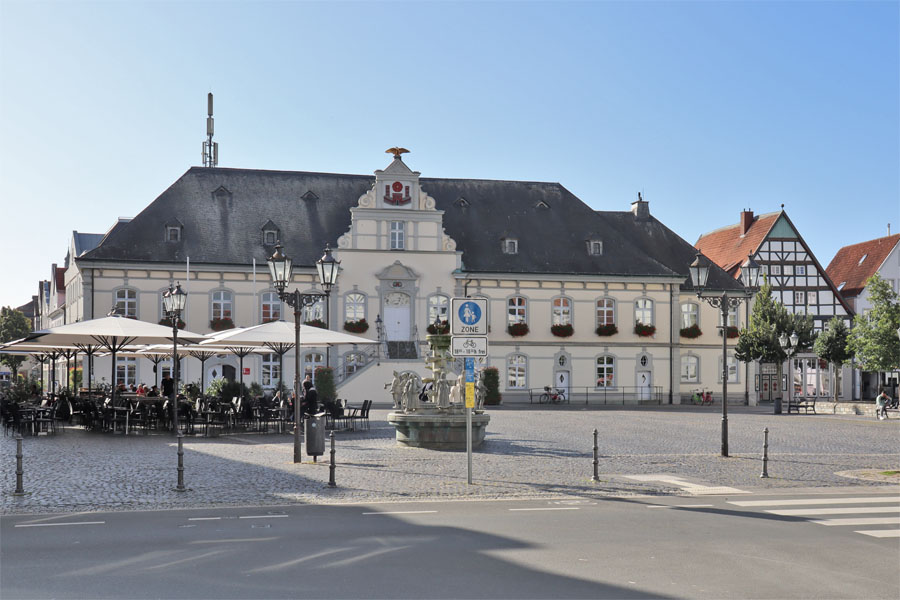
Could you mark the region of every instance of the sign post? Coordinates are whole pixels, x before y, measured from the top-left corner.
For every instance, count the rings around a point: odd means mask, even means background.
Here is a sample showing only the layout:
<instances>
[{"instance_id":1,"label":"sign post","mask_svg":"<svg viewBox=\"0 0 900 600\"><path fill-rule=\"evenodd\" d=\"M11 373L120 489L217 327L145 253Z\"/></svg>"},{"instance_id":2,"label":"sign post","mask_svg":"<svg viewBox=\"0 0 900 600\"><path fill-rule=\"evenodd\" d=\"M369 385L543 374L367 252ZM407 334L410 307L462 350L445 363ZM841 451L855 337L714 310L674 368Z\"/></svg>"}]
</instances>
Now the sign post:
<instances>
[{"instance_id":1,"label":"sign post","mask_svg":"<svg viewBox=\"0 0 900 600\"><path fill-rule=\"evenodd\" d=\"M474 358L465 358L465 366L466 392L465 396L466 416L466 438L467 460L467 484L472 485L472 410L474 406Z\"/></svg>"},{"instance_id":2,"label":"sign post","mask_svg":"<svg viewBox=\"0 0 900 600\"><path fill-rule=\"evenodd\" d=\"M455 357L464 357L465 385L466 440L467 458L467 483L472 485L472 411L475 405L475 357L486 357L488 348L487 337L487 300L482 298L458 298L451 299L451 355Z\"/></svg>"}]
</instances>

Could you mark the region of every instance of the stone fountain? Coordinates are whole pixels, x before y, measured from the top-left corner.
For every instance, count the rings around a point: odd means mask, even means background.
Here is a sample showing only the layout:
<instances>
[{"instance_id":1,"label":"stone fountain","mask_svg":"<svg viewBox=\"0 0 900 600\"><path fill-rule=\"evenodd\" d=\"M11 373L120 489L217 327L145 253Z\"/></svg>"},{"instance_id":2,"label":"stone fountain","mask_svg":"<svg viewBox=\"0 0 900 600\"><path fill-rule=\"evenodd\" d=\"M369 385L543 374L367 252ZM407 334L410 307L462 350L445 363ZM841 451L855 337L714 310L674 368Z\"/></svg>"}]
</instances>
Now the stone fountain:
<instances>
[{"instance_id":1,"label":"stone fountain","mask_svg":"<svg viewBox=\"0 0 900 600\"><path fill-rule=\"evenodd\" d=\"M390 388L395 410L387 415L387 421L396 428L396 441L405 446L444 450L466 450L465 376L457 376L447 371L451 336L444 334L426 335L431 354L424 359L433 376L423 380L416 374L410 372L399 374L395 371L393 380L384 387ZM475 405L472 416L472 447L477 448L484 440L485 430L490 418L483 410L485 388L479 376L475 385ZM424 384L431 384L424 394L420 400L420 394Z\"/></svg>"}]
</instances>

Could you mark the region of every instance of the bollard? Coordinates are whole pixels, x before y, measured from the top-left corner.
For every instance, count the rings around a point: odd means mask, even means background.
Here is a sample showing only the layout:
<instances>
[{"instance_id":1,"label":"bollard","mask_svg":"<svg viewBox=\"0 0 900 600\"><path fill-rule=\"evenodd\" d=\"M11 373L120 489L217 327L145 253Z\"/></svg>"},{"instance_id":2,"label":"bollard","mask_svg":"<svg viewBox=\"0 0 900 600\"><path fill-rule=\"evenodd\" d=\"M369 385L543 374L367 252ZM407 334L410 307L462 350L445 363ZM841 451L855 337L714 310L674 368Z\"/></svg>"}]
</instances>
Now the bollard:
<instances>
[{"instance_id":1,"label":"bollard","mask_svg":"<svg viewBox=\"0 0 900 600\"><path fill-rule=\"evenodd\" d=\"M16 433L16 439L17 448L16 457L17 461L16 474L16 489L12 495L17 496L23 496L26 494L23 488L23 439L20 433Z\"/></svg>"},{"instance_id":2,"label":"bollard","mask_svg":"<svg viewBox=\"0 0 900 600\"><path fill-rule=\"evenodd\" d=\"M592 481L599 481L598 470L599 461L598 448L598 430L595 428L593 431L593 470Z\"/></svg>"},{"instance_id":3,"label":"bollard","mask_svg":"<svg viewBox=\"0 0 900 600\"><path fill-rule=\"evenodd\" d=\"M177 436L178 442L178 450L177 485L174 491L183 492L187 491L184 485L184 473L183 454L184 456L183 447L183 434L179 431Z\"/></svg>"},{"instance_id":4,"label":"bollard","mask_svg":"<svg viewBox=\"0 0 900 600\"><path fill-rule=\"evenodd\" d=\"M768 444L768 429L767 426L764 430L764 444L763 449L762 468L762 472L759 478L768 478L767 466L768 458L767 454Z\"/></svg>"},{"instance_id":5,"label":"bollard","mask_svg":"<svg viewBox=\"0 0 900 600\"><path fill-rule=\"evenodd\" d=\"M335 457L335 447L334 432L332 431L329 436L330 440L330 456L329 479L328 485L332 487L336 486L335 475L336 468Z\"/></svg>"}]
</instances>

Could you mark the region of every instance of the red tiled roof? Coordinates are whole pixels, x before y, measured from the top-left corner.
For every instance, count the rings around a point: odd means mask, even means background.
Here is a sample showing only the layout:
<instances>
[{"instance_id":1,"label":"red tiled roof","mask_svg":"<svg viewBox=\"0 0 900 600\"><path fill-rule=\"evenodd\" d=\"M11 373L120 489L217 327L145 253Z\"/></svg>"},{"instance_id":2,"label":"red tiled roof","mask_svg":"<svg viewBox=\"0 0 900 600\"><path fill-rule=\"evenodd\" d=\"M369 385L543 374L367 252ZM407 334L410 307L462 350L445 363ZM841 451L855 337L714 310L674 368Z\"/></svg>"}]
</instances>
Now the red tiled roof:
<instances>
[{"instance_id":1,"label":"red tiled roof","mask_svg":"<svg viewBox=\"0 0 900 600\"><path fill-rule=\"evenodd\" d=\"M834 283L839 286L843 283L840 293L845 297L852 297L858 295L865 286L866 281L877 271L892 250L900 241L900 233L889 236L843 247L836 254L826 269L827 274ZM859 262L865 255L865 261Z\"/></svg>"},{"instance_id":2,"label":"red tiled roof","mask_svg":"<svg viewBox=\"0 0 900 600\"><path fill-rule=\"evenodd\" d=\"M57 291L62 292L65 290L65 273L66 269L63 267L57 267L55 275L56 279L56 287Z\"/></svg>"},{"instance_id":3,"label":"red tiled roof","mask_svg":"<svg viewBox=\"0 0 900 600\"><path fill-rule=\"evenodd\" d=\"M745 235L741 236L741 227L740 223L722 228L702 235L694 245L701 252L708 258L721 267L735 278L740 276L740 266L747 258L749 254L754 254L764 240L779 216L781 211L767 214L755 216Z\"/></svg>"}]
</instances>

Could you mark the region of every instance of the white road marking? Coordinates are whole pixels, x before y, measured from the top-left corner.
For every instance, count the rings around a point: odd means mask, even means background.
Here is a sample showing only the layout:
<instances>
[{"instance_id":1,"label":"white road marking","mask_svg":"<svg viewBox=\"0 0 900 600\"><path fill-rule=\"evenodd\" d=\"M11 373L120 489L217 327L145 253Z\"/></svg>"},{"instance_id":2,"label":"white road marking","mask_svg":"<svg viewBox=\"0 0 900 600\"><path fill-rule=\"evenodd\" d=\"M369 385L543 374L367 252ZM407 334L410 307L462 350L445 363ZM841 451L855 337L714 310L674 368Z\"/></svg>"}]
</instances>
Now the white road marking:
<instances>
[{"instance_id":1,"label":"white road marking","mask_svg":"<svg viewBox=\"0 0 900 600\"><path fill-rule=\"evenodd\" d=\"M580 510L580 507L547 507L543 508L515 508L507 509L510 511L551 511L574 510Z\"/></svg>"},{"instance_id":2,"label":"white road marking","mask_svg":"<svg viewBox=\"0 0 900 600\"><path fill-rule=\"evenodd\" d=\"M648 505L647 508L703 508L712 507L715 505L709 504L683 504L681 505Z\"/></svg>"},{"instance_id":3,"label":"white road marking","mask_svg":"<svg viewBox=\"0 0 900 600\"><path fill-rule=\"evenodd\" d=\"M289 516L286 514L274 514L272 515L259 515L239 516L238 519L254 519L275 518L286 518Z\"/></svg>"},{"instance_id":4,"label":"white road marking","mask_svg":"<svg viewBox=\"0 0 900 600\"><path fill-rule=\"evenodd\" d=\"M86 522L63 522L49 523L27 524L23 524L15 525L16 528L39 527L65 526L78 525L92 525L105 524L105 521L88 521Z\"/></svg>"},{"instance_id":5,"label":"white road marking","mask_svg":"<svg viewBox=\"0 0 900 600\"><path fill-rule=\"evenodd\" d=\"M436 513L439 511L431 510L425 510L423 511L397 511L375 512L363 512L362 515L386 515L409 514L421 514Z\"/></svg>"},{"instance_id":6,"label":"white road marking","mask_svg":"<svg viewBox=\"0 0 900 600\"><path fill-rule=\"evenodd\" d=\"M878 538L900 538L900 529L894 529L892 530L865 530L855 531L855 533L859 533L865 535Z\"/></svg>"},{"instance_id":7,"label":"white road marking","mask_svg":"<svg viewBox=\"0 0 900 600\"><path fill-rule=\"evenodd\" d=\"M816 505L843 504L878 503L896 502L900 503L900 497L881 496L879 497L851 497L837 498L833 497L827 498L764 500L729 501L730 504L747 507L764 506Z\"/></svg>"},{"instance_id":8,"label":"white road marking","mask_svg":"<svg viewBox=\"0 0 900 600\"><path fill-rule=\"evenodd\" d=\"M670 474L650 474L646 475L629 475L624 477L638 481L657 481L671 484L675 486L683 488L685 492L697 495L715 495L740 494L751 493L736 488L724 486L710 486L702 485L686 481L682 478L674 476Z\"/></svg>"},{"instance_id":9,"label":"white road marking","mask_svg":"<svg viewBox=\"0 0 900 600\"><path fill-rule=\"evenodd\" d=\"M896 525L900 526L900 517L889 517L885 518L846 518L819 520L810 521L817 524L829 526L849 526L872 525Z\"/></svg>"},{"instance_id":10,"label":"white road marking","mask_svg":"<svg viewBox=\"0 0 900 600\"><path fill-rule=\"evenodd\" d=\"M833 514L862 514L885 513L900 513L900 506L896 506L874 507L867 506L863 507L824 508L816 509L799 509L777 510L767 510L766 513L784 516L811 516Z\"/></svg>"},{"instance_id":11,"label":"white road marking","mask_svg":"<svg viewBox=\"0 0 900 600\"><path fill-rule=\"evenodd\" d=\"M221 517L194 517L192 518L188 518L189 521L202 521L217 520L221 520Z\"/></svg>"}]
</instances>

